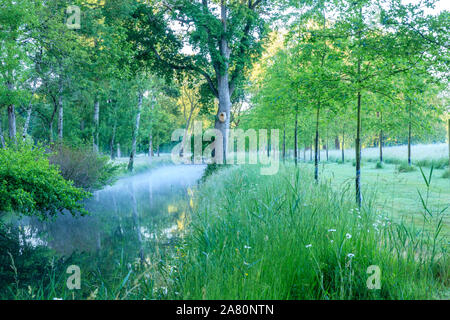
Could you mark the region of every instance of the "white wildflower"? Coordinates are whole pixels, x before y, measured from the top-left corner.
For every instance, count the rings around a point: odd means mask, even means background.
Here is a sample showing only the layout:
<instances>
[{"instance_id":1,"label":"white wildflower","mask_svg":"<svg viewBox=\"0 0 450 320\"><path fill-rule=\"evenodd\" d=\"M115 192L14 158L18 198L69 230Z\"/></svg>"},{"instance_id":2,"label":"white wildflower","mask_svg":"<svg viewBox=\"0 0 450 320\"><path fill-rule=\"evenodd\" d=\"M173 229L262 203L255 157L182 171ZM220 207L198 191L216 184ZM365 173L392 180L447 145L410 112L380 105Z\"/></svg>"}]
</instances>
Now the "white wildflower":
<instances>
[{"instance_id":1,"label":"white wildflower","mask_svg":"<svg viewBox=\"0 0 450 320\"><path fill-rule=\"evenodd\" d=\"M312 244L309 244L304 247L308 248L312 247Z\"/></svg>"},{"instance_id":2,"label":"white wildflower","mask_svg":"<svg viewBox=\"0 0 450 320\"><path fill-rule=\"evenodd\" d=\"M348 233L346 233L345 237L348 239L352 238L352 235Z\"/></svg>"}]
</instances>

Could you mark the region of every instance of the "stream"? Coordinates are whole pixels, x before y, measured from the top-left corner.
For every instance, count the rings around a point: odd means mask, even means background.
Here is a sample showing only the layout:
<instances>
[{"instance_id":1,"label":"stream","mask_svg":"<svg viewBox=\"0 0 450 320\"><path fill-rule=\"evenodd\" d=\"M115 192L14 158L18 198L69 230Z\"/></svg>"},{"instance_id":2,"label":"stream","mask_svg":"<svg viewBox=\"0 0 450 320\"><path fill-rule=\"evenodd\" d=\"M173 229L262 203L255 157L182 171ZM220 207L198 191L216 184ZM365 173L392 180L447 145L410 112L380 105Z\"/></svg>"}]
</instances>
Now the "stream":
<instances>
[{"instance_id":1,"label":"stream","mask_svg":"<svg viewBox=\"0 0 450 320\"><path fill-rule=\"evenodd\" d=\"M129 177L122 178L114 184L94 193L92 198L85 202L85 208L89 211L89 215L73 217L69 214L60 215L49 221L44 221L31 217L25 217L17 222L22 232L21 240L32 246L44 246L63 256L86 252L99 254L106 256L114 252L125 252L127 256L144 260L151 251L156 247L160 248L176 242L177 236L185 227L190 202L189 187L195 186L203 174L205 166L201 165L168 165Z\"/></svg>"}]
</instances>

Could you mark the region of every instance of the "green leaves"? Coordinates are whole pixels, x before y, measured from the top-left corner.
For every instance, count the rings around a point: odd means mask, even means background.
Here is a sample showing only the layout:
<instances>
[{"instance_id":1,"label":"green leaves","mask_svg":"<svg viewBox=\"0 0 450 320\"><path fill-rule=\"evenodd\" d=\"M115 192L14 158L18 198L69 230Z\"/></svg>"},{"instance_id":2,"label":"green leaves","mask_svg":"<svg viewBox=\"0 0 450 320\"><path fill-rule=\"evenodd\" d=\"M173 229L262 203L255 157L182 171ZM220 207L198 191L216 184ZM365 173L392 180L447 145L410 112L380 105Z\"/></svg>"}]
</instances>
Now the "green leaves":
<instances>
[{"instance_id":1,"label":"green leaves","mask_svg":"<svg viewBox=\"0 0 450 320\"><path fill-rule=\"evenodd\" d=\"M81 200L90 196L90 194L73 186L73 183L64 179L60 174L59 169L55 166L50 164L43 148L39 147L35 147L25 144L20 144L16 147L7 147L0 150L0 212L15 212L26 215L36 215L43 219L53 216L66 210L73 214L79 213L83 214L88 213L84 210Z\"/></svg>"}]
</instances>

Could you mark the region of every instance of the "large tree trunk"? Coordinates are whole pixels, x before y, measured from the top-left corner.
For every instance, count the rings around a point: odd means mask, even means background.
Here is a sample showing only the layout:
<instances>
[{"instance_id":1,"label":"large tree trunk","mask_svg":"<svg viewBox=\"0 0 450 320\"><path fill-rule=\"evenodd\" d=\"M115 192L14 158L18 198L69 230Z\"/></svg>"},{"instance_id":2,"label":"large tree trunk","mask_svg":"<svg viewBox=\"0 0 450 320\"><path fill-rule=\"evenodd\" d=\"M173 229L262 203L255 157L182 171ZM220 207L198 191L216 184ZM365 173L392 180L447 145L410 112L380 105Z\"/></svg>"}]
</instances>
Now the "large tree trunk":
<instances>
[{"instance_id":1,"label":"large tree trunk","mask_svg":"<svg viewBox=\"0 0 450 320\"><path fill-rule=\"evenodd\" d=\"M136 118L135 127L133 131L132 146L132 150L131 150L129 162L128 167L128 171L132 172L134 168L134 161L136 153L136 148L137 138L139 130L140 121L141 113L143 99L143 95L140 91L138 94L138 108Z\"/></svg>"},{"instance_id":2,"label":"large tree trunk","mask_svg":"<svg viewBox=\"0 0 450 320\"><path fill-rule=\"evenodd\" d=\"M356 169L355 188L356 186L356 200L358 207L361 207L362 200L361 189L360 176L361 178L361 147L360 143L361 127L361 93L362 92L358 91L357 96L357 130L355 146Z\"/></svg>"},{"instance_id":3,"label":"large tree trunk","mask_svg":"<svg viewBox=\"0 0 450 320\"><path fill-rule=\"evenodd\" d=\"M226 156L228 145L228 137L230 124L231 94L229 83L229 68L230 50L227 38L226 39L227 25L227 11L225 2L223 0L220 5L223 33L220 42L220 53L223 60L220 67L218 68L216 73L218 88L219 107L215 122L215 128L221 132L223 141L222 145L223 151L223 163L226 163ZM220 161L220 157L216 156L216 161Z\"/></svg>"},{"instance_id":4,"label":"large tree trunk","mask_svg":"<svg viewBox=\"0 0 450 320\"><path fill-rule=\"evenodd\" d=\"M319 101L317 106L316 117L315 136L315 147L314 166L314 178L316 181L317 183L318 179L318 172L319 152L319 128L320 108L320 101Z\"/></svg>"},{"instance_id":5,"label":"large tree trunk","mask_svg":"<svg viewBox=\"0 0 450 320\"><path fill-rule=\"evenodd\" d=\"M100 104L98 99L96 96L94 103L94 119L93 117L94 123L93 142L93 148L94 152L98 153L99 151L99 122Z\"/></svg>"}]
</instances>

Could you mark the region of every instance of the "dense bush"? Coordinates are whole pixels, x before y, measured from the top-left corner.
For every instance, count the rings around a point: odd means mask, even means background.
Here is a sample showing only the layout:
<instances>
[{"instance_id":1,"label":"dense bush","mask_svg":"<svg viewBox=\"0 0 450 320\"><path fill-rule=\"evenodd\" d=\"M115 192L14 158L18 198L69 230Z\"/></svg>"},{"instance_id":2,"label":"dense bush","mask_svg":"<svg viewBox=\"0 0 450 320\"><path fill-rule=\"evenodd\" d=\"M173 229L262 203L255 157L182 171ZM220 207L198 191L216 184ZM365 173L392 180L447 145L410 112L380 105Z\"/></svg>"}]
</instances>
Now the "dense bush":
<instances>
[{"instance_id":1,"label":"dense bush","mask_svg":"<svg viewBox=\"0 0 450 320\"><path fill-rule=\"evenodd\" d=\"M57 165L60 169L62 175L65 179L73 181L74 185L89 190L93 190L98 189L105 185L112 183L118 172L123 166L111 164L108 156L101 156L88 147L72 147L65 145L55 145L52 155L50 157L50 163Z\"/></svg>"},{"instance_id":2,"label":"dense bush","mask_svg":"<svg viewBox=\"0 0 450 320\"><path fill-rule=\"evenodd\" d=\"M78 212L85 213L81 200L82 200L90 195L81 189L75 187L72 182L65 180L61 175L59 169L55 166L49 163L48 157L43 148L20 143L18 146L7 146L0 150L0 212L6 212L10 211L19 212L26 215L37 215L43 218L54 215L59 212L67 210L73 214Z\"/></svg>"}]
</instances>

